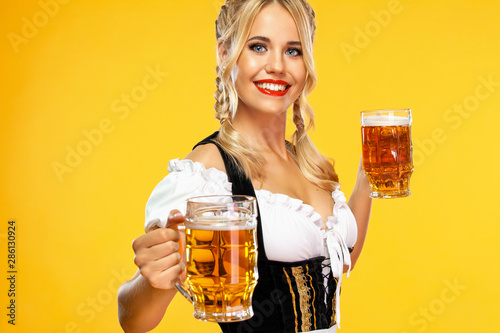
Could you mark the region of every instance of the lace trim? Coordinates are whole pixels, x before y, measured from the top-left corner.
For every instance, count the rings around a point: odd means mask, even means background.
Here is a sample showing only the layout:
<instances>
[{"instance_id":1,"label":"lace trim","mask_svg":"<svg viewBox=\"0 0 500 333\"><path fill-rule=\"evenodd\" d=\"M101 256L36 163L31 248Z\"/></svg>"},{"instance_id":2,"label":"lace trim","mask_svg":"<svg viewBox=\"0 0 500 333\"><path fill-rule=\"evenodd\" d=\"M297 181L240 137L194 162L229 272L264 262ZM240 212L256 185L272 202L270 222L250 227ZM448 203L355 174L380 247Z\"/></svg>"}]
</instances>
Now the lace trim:
<instances>
[{"instance_id":1,"label":"lace trim","mask_svg":"<svg viewBox=\"0 0 500 333\"><path fill-rule=\"evenodd\" d=\"M198 162L194 162L187 159L181 160L179 158L169 161L168 171L172 173L175 172L185 172L189 174L195 175L199 175L208 183L216 184L223 187L225 190L230 191L232 190L232 185L229 181L227 175L223 172L215 168L206 169L202 163Z\"/></svg>"},{"instance_id":2,"label":"lace trim","mask_svg":"<svg viewBox=\"0 0 500 333\"><path fill-rule=\"evenodd\" d=\"M312 306L314 309L314 303L310 303L311 297L310 289L307 284L307 279L303 271L303 267L299 266L300 267L292 267L291 269L297 285L297 289L299 294L299 301L301 316L302 325L301 326L301 331L306 332L310 331L312 326L311 321L312 314L310 310Z\"/></svg>"},{"instance_id":3,"label":"lace trim","mask_svg":"<svg viewBox=\"0 0 500 333\"><path fill-rule=\"evenodd\" d=\"M303 203L303 201L299 199L293 198L287 195L278 193L274 193L267 190L262 189L255 191L259 201L259 204L266 204L272 206L278 205L292 211L296 212L300 214L309 220L313 221L318 227L322 227L321 215L315 211L313 207L307 204Z\"/></svg>"}]
</instances>

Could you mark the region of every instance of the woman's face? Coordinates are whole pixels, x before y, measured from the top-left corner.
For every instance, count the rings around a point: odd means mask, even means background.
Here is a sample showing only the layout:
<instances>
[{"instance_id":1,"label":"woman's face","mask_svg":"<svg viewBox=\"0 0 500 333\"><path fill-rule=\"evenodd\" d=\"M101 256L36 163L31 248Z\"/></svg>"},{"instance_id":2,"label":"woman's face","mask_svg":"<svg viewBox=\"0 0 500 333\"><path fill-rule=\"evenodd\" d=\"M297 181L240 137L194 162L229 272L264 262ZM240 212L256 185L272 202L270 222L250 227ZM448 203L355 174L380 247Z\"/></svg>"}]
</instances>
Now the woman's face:
<instances>
[{"instance_id":1,"label":"woman's face","mask_svg":"<svg viewBox=\"0 0 500 333\"><path fill-rule=\"evenodd\" d=\"M245 45L232 72L232 78L239 97L238 111L259 112L278 114L286 111L298 97L302 91L305 83L307 73L302 55L302 49L297 28L293 19L289 12L279 4L274 3L264 7L256 17Z\"/></svg>"}]
</instances>

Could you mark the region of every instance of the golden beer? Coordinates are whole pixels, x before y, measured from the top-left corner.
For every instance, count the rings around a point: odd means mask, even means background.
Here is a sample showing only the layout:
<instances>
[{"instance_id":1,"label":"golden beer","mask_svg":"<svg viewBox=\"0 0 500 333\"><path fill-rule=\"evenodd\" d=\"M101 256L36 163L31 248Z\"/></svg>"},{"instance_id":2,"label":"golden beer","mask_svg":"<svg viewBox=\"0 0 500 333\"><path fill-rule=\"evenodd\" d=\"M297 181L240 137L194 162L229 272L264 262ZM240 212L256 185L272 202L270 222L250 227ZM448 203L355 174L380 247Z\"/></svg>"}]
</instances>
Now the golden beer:
<instances>
[{"instance_id":1,"label":"golden beer","mask_svg":"<svg viewBox=\"0 0 500 333\"><path fill-rule=\"evenodd\" d=\"M361 119L363 169L367 177L371 187L371 192L370 196L373 198L390 198L405 197L411 195L410 188L410 178L413 171L411 131L411 110L403 110L383 111L376 111L362 112Z\"/></svg>"},{"instance_id":2,"label":"golden beer","mask_svg":"<svg viewBox=\"0 0 500 333\"><path fill-rule=\"evenodd\" d=\"M236 313L238 321L244 318L250 318L253 314L251 307L252 294L257 282L257 256L255 238L255 229L238 229L232 228L215 230L197 229L199 226L186 223L186 238L187 284L192 292L195 309L195 317L203 320L218 319L218 321L233 321L226 319Z\"/></svg>"},{"instance_id":3,"label":"golden beer","mask_svg":"<svg viewBox=\"0 0 500 333\"><path fill-rule=\"evenodd\" d=\"M257 246L256 242L257 212L256 198L250 196L223 195L188 198L186 212L186 221L183 228L186 232L184 257L186 262L186 284L179 279L174 280L174 285L180 293L194 305L194 317L200 320L208 321L227 322L246 320L253 316L252 301L252 295L258 279L257 264Z\"/></svg>"}]
</instances>

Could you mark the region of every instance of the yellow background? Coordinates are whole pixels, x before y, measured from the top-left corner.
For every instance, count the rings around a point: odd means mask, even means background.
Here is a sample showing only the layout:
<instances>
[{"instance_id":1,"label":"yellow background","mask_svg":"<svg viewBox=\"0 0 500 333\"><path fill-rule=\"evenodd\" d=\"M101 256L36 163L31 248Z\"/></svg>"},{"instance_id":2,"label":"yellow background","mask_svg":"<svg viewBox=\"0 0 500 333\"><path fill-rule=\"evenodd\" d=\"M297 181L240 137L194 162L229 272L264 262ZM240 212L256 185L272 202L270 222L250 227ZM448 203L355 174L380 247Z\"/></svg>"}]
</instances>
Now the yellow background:
<instances>
[{"instance_id":1,"label":"yellow background","mask_svg":"<svg viewBox=\"0 0 500 333\"><path fill-rule=\"evenodd\" d=\"M214 23L221 1L80 1L28 0L0 2L1 91L0 112L1 177L0 218L0 282L1 332L119 332L116 301L117 287L135 271L131 241L143 232L144 206L153 187L166 175L168 160L186 155L196 141L213 132L219 123L213 118L215 51ZM335 158L345 194L351 194L360 154L359 112L367 109L412 107L415 163L411 198L375 201L365 250L350 278L343 281L341 332L489 332L499 325L499 226L497 197L500 165L498 131L500 104L500 1L433 0L335 1L311 0L317 15L315 54L319 84L309 99L316 112L317 128L311 136L322 152ZM190 305L178 296L156 332L219 332L216 325L192 320ZM17 228L16 326L7 325L7 221L15 219ZM80 159L67 152L80 149ZM53 165L67 165L58 174ZM133 96L129 106L121 99ZM148 74L156 70L156 81Z\"/></svg>"}]
</instances>

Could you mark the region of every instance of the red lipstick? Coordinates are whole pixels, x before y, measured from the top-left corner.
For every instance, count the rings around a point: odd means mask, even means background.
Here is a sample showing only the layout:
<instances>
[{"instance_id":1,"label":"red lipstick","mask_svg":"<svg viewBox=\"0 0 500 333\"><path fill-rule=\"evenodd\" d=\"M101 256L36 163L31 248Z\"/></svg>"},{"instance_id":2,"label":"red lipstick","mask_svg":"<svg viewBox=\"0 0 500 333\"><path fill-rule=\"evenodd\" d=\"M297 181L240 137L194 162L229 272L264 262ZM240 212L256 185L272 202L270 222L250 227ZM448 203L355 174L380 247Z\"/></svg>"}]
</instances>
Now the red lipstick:
<instances>
[{"instance_id":1,"label":"red lipstick","mask_svg":"<svg viewBox=\"0 0 500 333\"><path fill-rule=\"evenodd\" d=\"M280 80L264 79L266 80L261 80L253 82L259 91L266 95L273 96L284 96L288 91L291 86L287 82ZM257 84L262 84L265 83L277 84L286 86L285 90L281 91L279 91L271 90L259 87Z\"/></svg>"}]
</instances>

